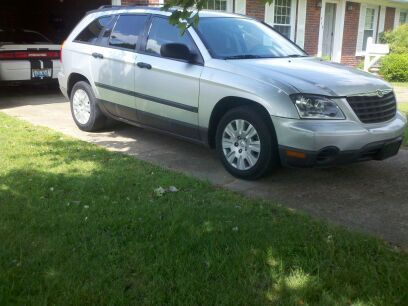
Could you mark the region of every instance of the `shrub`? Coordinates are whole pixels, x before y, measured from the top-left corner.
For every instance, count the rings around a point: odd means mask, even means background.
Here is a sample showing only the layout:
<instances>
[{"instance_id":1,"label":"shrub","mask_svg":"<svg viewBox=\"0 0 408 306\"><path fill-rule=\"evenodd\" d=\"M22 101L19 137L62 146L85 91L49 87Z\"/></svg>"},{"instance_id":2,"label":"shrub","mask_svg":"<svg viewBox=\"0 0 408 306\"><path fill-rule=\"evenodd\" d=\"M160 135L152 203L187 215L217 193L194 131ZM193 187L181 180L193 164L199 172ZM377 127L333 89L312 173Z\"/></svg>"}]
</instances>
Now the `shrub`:
<instances>
[{"instance_id":1,"label":"shrub","mask_svg":"<svg viewBox=\"0 0 408 306\"><path fill-rule=\"evenodd\" d=\"M391 54L386 56L381 60L381 64L380 73L387 81L408 82L408 53L403 54Z\"/></svg>"},{"instance_id":2,"label":"shrub","mask_svg":"<svg viewBox=\"0 0 408 306\"><path fill-rule=\"evenodd\" d=\"M390 49L391 53L404 54L408 54L408 24L404 24L395 29L394 31L390 32L384 32L380 34L380 40L382 43L386 43L390 44Z\"/></svg>"}]
</instances>

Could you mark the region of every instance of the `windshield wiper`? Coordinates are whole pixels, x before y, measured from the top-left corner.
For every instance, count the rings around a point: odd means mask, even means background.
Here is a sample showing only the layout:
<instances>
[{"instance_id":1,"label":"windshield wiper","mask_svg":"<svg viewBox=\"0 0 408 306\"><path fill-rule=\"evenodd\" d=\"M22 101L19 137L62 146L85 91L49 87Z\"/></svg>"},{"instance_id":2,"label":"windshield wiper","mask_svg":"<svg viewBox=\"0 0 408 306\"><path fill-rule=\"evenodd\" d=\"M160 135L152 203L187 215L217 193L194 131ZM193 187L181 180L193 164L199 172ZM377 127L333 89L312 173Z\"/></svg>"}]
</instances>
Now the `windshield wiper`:
<instances>
[{"instance_id":1,"label":"windshield wiper","mask_svg":"<svg viewBox=\"0 0 408 306\"><path fill-rule=\"evenodd\" d=\"M250 59L265 58L265 56L262 56L250 54L244 54L240 55L228 56L224 57L224 59Z\"/></svg>"},{"instance_id":2,"label":"windshield wiper","mask_svg":"<svg viewBox=\"0 0 408 306\"><path fill-rule=\"evenodd\" d=\"M304 57L308 57L305 55L295 54L292 54L288 55L282 57L289 58Z\"/></svg>"}]
</instances>

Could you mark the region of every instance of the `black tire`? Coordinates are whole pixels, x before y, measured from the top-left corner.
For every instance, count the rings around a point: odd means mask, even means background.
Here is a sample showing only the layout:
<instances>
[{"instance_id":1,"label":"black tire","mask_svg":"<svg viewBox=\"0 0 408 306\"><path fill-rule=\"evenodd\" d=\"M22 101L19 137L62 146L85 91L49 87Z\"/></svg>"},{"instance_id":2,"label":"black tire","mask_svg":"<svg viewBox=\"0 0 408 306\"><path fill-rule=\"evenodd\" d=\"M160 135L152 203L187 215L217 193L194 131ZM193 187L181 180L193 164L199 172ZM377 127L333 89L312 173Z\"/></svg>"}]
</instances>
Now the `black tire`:
<instances>
[{"instance_id":1,"label":"black tire","mask_svg":"<svg viewBox=\"0 0 408 306\"><path fill-rule=\"evenodd\" d=\"M260 109L260 107L252 105L246 105L240 107L234 108L228 111L221 119L217 127L216 136L216 150L218 155L226 170L234 176L238 178L249 180L255 180L269 173L271 170L279 165L279 159L278 148L275 131L270 117L264 114L264 110ZM241 170L229 163L224 153L222 145L222 139L224 131L228 124L237 119L244 120L251 124L256 130L260 144L260 151L256 163L250 168L245 170Z\"/></svg>"},{"instance_id":2,"label":"black tire","mask_svg":"<svg viewBox=\"0 0 408 306\"><path fill-rule=\"evenodd\" d=\"M92 132L100 130L106 128L109 121L107 117L102 113L97 103L95 96L91 87L88 82L82 81L78 81L73 87L70 97L70 103L71 113L74 120L79 129L84 130L82 131ZM75 93L79 90L84 90L88 96L90 103L90 115L88 121L84 123L79 122L75 116L73 108L73 100Z\"/></svg>"}]
</instances>

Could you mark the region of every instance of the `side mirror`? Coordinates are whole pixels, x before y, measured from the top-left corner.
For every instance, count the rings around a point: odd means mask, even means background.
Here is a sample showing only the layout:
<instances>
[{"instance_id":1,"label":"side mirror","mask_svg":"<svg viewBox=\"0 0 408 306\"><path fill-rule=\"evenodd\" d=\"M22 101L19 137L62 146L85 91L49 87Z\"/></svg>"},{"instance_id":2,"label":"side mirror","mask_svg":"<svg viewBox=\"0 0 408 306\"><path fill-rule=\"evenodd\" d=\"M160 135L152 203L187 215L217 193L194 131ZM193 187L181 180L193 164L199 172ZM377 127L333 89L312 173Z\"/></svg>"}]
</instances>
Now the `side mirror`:
<instances>
[{"instance_id":1,"label":"side mirror","mask_svg":"<svg viewBox=\"0 0 408 306\"><path fill-rule=\"evenodd\" d=\"M185 44L175 43L170 43L162 45L160 50L161 56L174 59L185 60L189 62L194 62L196 57L196 54L192 53L189 48Z\"/></svg>"}]
</instances>

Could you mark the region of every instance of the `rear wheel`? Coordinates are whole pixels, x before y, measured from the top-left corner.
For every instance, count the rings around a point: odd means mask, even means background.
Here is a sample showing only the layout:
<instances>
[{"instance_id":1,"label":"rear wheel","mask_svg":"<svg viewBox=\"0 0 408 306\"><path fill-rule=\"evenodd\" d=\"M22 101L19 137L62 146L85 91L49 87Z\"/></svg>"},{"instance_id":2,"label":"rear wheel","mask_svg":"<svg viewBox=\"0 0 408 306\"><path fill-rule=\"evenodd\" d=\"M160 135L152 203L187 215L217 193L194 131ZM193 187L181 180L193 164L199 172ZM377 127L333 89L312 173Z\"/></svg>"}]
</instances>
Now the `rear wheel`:
<instances>
[{"instance_id":1,"label":"rear wheel","mask_svg":"<svg viewBox=\"0 0 408 306\"><path fill-rule=\"evenodd\" d=\"M76 83L73 87L70 98L71 110L72 116L76 124L81 130L90 132L95 131L102 129L106 126L107 121L107 117L102 113L97 104L95 96L91 87L86 81L81 81Z\"/></svg>"},{"instance_id":2,"label":"rear wheel","mask_svg":"<svg viewBox=\"0 0 408 306\"><path fill-rule=\"evenodd\" d=\"M218 126L216 136L216 148L218 155L227 171L236 177L247 179L255 179L261 177L278 164L279 160L277 148L276 136L271 123L266 122L267 118L251 106L242 106L228 111L222 118Z\"/></svg>"}]
</instances>

